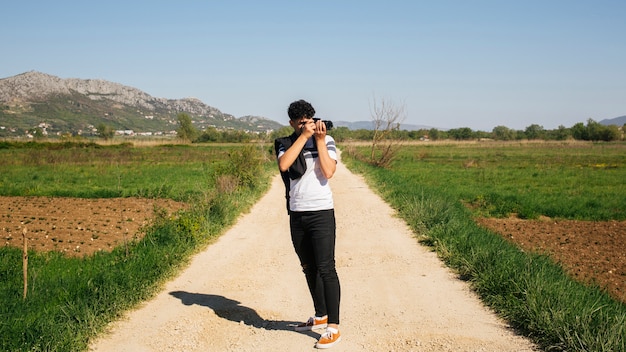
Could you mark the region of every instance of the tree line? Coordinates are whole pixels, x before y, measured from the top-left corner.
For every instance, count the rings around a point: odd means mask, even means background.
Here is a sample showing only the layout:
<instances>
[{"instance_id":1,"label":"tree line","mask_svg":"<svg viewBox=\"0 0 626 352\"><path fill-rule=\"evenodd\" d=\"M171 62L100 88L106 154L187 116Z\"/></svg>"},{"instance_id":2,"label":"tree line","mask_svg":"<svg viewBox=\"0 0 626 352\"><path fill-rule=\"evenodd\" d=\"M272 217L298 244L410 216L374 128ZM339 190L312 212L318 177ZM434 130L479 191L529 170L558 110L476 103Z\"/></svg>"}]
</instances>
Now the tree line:
<instances>
[{"instance_id":1,"label":"tree line","mask_svg":"<svg viewBox=\"0 0 626 352\"><path fill-rule=\"evenodd\" d=\"M465 127L443 130L438 129L400 130L399 123L394 126L388 126L384 129L385 133L381 135L381 129L360 129L352 130L346 127L336 127L328 132L338 142L351 141L373 141L381 138L389 140L454 140L458 141L481 140L487 139L503 141L532 140L547 140L560 141L569 139L587 141L619 141L624 140L624 133L626 126L604 125L589 118L586 124L580 122L570 127L561 126L551 130L537 124L532 124L521 130L512 129L505 126L496 126L490 132L477 130ZM201 131L194 127L189 114L181 113L178 117L179 127L177 131L178 138L193 143L215 142L220 143L238 143L262 140L272 141L276 138L288 135L293 132L292 127L286 126L267 134L237 130L219 130L215 128L209 128ZM107 130L104 125L98 128L102 138L112 137L112 129Z\"/></svg>"},{"instance_id":2,"label":"tree line","mask_svg":"<svg viewBox=\"0 0 626 352\"><path fill-rule=\"evenodd\" d=\"M529 140L553 140L557 141L570 139L588 141L617 141L624 140L624 133L626 125L619 127L615 125L603 125L590 118L586 124L580 122L569 128L562 126L552 130L546 129L542 126L537 124L530 125L523 130L512 129L505 126L495 126L491 132L473 130L468 127L457 128L446 130L441 130L434 128L408 131L395 129L386 138L401 140L455 140L459 141L488 139L504 141ZM362 129L358 130L350 130L345 127L340 127L330 132L337 141L354 140L370 140L374 137L375 131Z\"/></svg>"}]
</instances>

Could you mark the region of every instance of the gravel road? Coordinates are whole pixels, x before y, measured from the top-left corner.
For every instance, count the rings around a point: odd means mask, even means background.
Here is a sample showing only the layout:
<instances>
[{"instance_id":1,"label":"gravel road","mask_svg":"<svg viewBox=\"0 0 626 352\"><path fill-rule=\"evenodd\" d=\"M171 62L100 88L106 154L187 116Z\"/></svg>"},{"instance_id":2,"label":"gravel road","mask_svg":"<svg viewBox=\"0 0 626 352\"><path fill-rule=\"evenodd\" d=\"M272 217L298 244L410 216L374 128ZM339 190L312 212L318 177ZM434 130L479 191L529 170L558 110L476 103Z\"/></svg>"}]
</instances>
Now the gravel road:
<instances>
[{"instance_id":1,"label":"gravel road","mask_svg":"<svg viewBox=\"0 0 626 352\"><path fill-rule=\"evenodd\" d=\"M190 264L178 277L164 285L160 293L109 327L109 331L91 344L90 351L300 351L315 350L314 345L319 336L317 332L300 333L293 331L293 324L309 317L313 312L305 281L290 241L287 216L284 207L284 190L280 177L276 175L269 192L222 237L193 258ZM361 177L349 172L341 162L331 183L334 192L337 222L337 268L342 287L341 324L342 341L331 351L495 351L539 351L532 343L516 334L502 321L481 303L465 282L460 280L427 248L420 245L408 227L394 215L394 211L369 189Z\"/></svg>"}]
</instances>

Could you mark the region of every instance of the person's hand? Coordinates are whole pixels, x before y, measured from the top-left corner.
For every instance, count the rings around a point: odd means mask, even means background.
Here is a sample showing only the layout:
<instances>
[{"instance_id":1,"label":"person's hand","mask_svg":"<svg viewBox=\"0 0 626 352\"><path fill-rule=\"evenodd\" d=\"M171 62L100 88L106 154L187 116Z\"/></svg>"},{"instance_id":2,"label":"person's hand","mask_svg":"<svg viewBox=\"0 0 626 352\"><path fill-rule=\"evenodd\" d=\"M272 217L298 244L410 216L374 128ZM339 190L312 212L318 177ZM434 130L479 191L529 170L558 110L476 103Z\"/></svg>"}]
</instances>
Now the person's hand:
<instances>
[{"instance_id":1,"label":"person's hand","mask_svg":"<svg viewBox=\"0 0 626 352\"><path fill-rule=\"evenodd\" d=\"M321 120L317 120L316 122L315 120L315 136L316 140L320 141L324 141L327 132L325 123Z\"/></svg>"},{"instance_id":2,"label":"person's hand","mask_svg":"<svg viewBox=\"0 0 626 352\"><path fill-rule=\"evenodd\" d=\"M307 139L314 135L316 132L316 123L311 119L307 119L300 124L300 134L307 138Z\"/></svg>"}]
</instances>

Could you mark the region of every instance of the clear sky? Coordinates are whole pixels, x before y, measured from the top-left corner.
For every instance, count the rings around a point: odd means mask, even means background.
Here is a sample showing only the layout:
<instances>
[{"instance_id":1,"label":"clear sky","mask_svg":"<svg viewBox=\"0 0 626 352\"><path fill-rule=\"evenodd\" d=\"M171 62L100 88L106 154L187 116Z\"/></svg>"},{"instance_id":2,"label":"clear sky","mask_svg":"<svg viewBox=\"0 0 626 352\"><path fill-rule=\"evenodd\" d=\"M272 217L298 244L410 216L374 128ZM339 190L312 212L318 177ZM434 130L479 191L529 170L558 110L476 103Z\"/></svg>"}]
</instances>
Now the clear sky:
<instances>
[{"instance_id":1,"label":"clear sky","mask_svg":"<svg viewBox=\"0 0 626 352\"><path fill-rule=\"evenodd\" d=\"M65 78L103 79L138 88L153 96L173 99L193 97L234 116L259 115L287 124L286 108L294 100L302 98L313 103L319 117L339 121L370 121L372 103L383 99L406 108L406 123L425 125L444 129L464 127L490 132L497 125L521 130L534 123L552 129L592 119L596 121L626 115L626 0L514 0L484 1L480 0L282 1L211 0L197 1L117 1L40 1L24 0L5 2L0 11L0 79L33 70Z\"/></svg>"}]
</instances>

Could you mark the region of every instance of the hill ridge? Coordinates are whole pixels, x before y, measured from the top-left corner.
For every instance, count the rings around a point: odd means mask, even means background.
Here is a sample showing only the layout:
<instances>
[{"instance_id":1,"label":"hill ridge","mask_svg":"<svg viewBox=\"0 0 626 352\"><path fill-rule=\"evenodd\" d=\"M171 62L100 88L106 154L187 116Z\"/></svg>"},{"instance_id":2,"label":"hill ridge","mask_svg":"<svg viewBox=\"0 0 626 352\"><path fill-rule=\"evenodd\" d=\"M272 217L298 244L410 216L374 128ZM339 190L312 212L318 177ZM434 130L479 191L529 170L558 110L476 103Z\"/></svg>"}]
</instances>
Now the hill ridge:
<instances>
[{"instance_id":1,"label":"hill ridge","mask_svg":"<svg viewBox=\"0 0 626 352\"><path fill-rule=\"evenodd\" d=\"M0 123L9 131L22 132L45 123L50 131L80 133L86 131L103 122L117 129L132 129L148 132L161 132L176 129L176 114L185 113L190 114L194 123L200 129L211 127L259 132L263 132L283 127L279 123L263 117L255 116L246 116L239 118L208 105L197 98L170 99L154 97L140 89L101 79L62 78L37 71L30 71L0 80Z\"/></svg>"}]
</instances>

